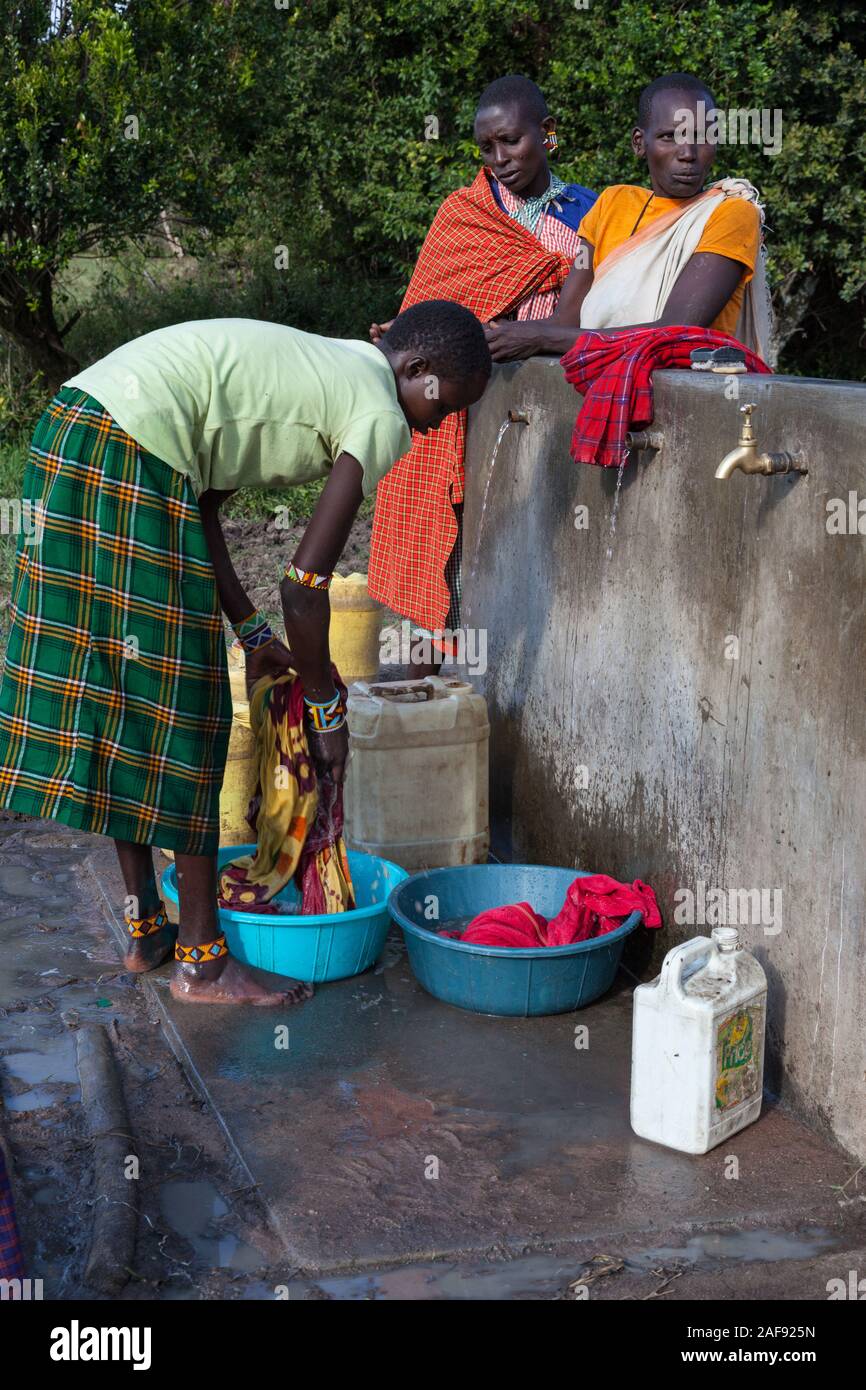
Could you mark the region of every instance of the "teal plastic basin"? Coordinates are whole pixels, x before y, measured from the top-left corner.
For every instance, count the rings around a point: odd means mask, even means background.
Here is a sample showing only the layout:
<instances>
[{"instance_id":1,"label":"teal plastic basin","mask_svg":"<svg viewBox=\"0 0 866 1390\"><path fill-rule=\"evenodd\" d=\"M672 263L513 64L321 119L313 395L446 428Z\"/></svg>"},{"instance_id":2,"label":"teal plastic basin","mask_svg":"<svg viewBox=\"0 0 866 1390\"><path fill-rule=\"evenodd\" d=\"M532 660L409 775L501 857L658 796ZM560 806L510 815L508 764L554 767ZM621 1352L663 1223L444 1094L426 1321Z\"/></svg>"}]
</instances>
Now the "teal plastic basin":
<instances>
[{"instance_id":1,"label":"teal plastic basin","mask_svg":"<svg viewBox=\"0 0 866 1390\"><path fill-rule=\"evenodd\" d=\"M393 890L390 901L391 914L404 931L411 968L418 981L430 994L457 1007L485 1014L524 1017L565 1012L581 1008L608 991L613 982L627 937L642 920L641 912L633 912L616 931L573 945L519 949L473 945L438 936L435 929L455 920L467 922L484 910L524 900L548 919L559 913L573 879L589 872L548 866L487 864L438 869L413 874ZM438 916L430 922L426 915L435 901Z\"/></svg>"},{"instance_id":2,"label":"teal plastic basin","mask_svg":"<svg viewBox=\"0 0 866 1390\"><path fill-rule=\"evenodd\" d=\"M308 982L318 983L351 977L371 967L382 952L390 924L389 895L408 873L390 861L360 852L348 851L349 865L358 905L354 910L343 913L302 916L259 914L231 909L218 909L219 920L231 953L241 961L260 968ZM229 847L218 850L219 869L232 860L255 851L255 844ZM167 899L178 903L176 867L173 863L163 875L162 890ZM298 904L299 894L293 882L284 888L274 901Z\"/></svg>"}]
</instances>

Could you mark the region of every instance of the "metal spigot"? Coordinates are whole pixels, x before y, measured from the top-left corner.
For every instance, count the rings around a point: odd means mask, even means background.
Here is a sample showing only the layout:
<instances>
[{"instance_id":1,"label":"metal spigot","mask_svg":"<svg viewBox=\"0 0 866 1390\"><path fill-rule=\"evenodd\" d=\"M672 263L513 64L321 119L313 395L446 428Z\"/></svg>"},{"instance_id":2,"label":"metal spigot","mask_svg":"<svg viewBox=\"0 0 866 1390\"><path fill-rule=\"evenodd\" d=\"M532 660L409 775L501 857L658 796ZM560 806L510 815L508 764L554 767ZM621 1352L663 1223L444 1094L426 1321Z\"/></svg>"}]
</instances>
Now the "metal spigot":
<instances>
[{"instance_id":1,"label":"metal spigot","mask_svg":"<svg viewBox=\"0 0 866 1390\"><path fill-rule=\"evenodd\" d=\"M737 447L727 454L715 472L715 479L728 480L737 468L746 474L782 474L792 472L807 473L807 469L800 456L785 451L757 454L757 440L752 428L752 412L757 408L755 403L746 403L739 408L744 417Z\"/></svg>"},{"instance_id":2,"label":"metal spigot","mask_svg":"<svg viewBox=\"0 0 866 1390\"><path fill-rule=\"evenodd\" d=\"M509 409L508 414L508 421L511 423L518 423L529 424L530 422L528 413L519 411L513 409Z\"/></svg>"},{"instance_id":3,"label":"metal spigot","mask_svg":"<svg viewBox=\"0 0 866 1390\"><path fill-rule=\"evenodd\" d=\"M625 436L625 449L638 451L651 450L660 451L664 442L664 437L662 431L642 430L640 431L628 431Z\"/></svg>"}]
</instances>

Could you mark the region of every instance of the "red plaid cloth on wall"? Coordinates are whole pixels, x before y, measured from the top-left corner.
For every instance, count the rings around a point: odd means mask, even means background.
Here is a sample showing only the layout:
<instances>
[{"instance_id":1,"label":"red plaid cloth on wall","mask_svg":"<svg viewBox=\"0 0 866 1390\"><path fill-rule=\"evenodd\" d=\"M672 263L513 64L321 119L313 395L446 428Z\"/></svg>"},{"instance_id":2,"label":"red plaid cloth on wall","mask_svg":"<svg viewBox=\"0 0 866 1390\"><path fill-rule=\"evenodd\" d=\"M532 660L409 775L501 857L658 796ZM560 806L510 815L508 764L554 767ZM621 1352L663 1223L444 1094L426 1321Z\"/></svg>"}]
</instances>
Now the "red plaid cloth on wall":
<instances>
[{"instance_id":1,"label":"red plaid cloth on wall","mask_svg":"<svg viewBox=\"0 0 866 1390\"><path fill-rule=\"evenodd\" d=\"M415 434L412 447L378 485L369 570L369 594L429 630L442 629L451 601L443 570L458 534L452 504L463 500L466 413L449 416L438 429L424 437ZM561 288L571 263L560 251L545 248L538 239L497 207L486 173L482 169L472 184L449 195L436 214L420 254L400 310L424 299L441 298L460 302L483 321L514 311L527 296Z\"/></svg>"},{"instance_id":2,"label":"red plaid cloth on wall","mask_svg":"<svg viewBox=\"0 0 866 1390\"><path fill-rule=\"evenodd\" d=\"M690 369L690 352L696 348L739 347L744 351L748 372L767 374L772 370L758 357L727 333L697 327L670 326L637 329L612 335L596 331L583 332L560 361L567 380L584 398L574 428L571 450L574 461L612 467L626 461L625 436L628 431L643 428L653 420L652 372L659 369Z\"/></svg>"}]
</instances>

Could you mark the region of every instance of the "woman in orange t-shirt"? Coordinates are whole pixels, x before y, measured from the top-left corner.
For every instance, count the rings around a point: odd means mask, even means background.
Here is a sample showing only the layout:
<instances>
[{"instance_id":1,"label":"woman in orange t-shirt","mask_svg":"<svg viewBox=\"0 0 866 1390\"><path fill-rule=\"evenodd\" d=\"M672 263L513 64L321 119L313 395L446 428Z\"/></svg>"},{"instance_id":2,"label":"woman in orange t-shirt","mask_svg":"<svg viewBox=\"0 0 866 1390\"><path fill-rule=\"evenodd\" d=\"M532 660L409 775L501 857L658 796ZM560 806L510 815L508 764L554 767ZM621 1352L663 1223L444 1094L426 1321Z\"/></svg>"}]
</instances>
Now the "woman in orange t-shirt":
<instances>
[{"instance_id":1,"label":"woman in orange t-shirt","mask_svg":"<svg viewBox=\"0 0 866 1390\"><path fill-rule=\"evenodd\" d=\"M716 152L714 143L685 143L675 137L684 110L691 110L698 122L697 102L702 101L706 112L716 105L704 83L687 74L671 74L648 85L640 95L639 122L631 134L634 153L648 164L651 188L620 184L606 188L582 220L579 229L582 247L564 286L555 312L549 320L527 323L493 320L486 329L492 357L499 361L545 353L564 353L572 346L580 328L592 329L593 323L581 324L581 309L599 266L612 251L658 219L688 205L701 193ZM761 221L757 205L743 196L727 196L709 215L698 244L676 280L658 319L600 331L623 332L633 328L683 324L735 333L746 285L751 280L760 251Z\"/></svg>"}]
</instances>

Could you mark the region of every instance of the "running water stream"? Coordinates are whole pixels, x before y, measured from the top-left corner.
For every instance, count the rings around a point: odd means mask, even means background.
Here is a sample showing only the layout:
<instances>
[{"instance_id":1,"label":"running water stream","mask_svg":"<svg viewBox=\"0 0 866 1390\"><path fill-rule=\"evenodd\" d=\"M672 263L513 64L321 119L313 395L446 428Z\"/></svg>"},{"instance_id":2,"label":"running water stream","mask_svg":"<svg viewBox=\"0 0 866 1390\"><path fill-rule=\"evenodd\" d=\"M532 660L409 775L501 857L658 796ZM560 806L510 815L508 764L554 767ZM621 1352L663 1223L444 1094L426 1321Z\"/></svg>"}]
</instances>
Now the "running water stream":
<instances>
[{"instance_id":1,"label":"running water stream","mask_svg":"<svg viewBox=\"0 0 866 1390\"><path fill-rule=\"evenodd\" d=\"M518 423L509 412L500 426L491 456L489 470L483 493L482 504L476 536L473 556L467 580L463 586L468 596L471 592L472 584L476 574L483 536L487 503L496 463L498 452L504 436L512 424ZM467 608L467 617L471 614L472 604L470 599Z\"/></svg>"},{"instance_id":2,"label":"running water stream","mask_svg":"<svg viewBox=\"0 0 866 1390\"><path fill-rule=\"evenodd\" d=\"M624 471L628 458L628 453L624 452L622 459L618 467L617 476L609 537L612 543L615 532ZM612 557L612 544L607 544L606 557L609 561Z\"/></svg>"}]
</instances>

